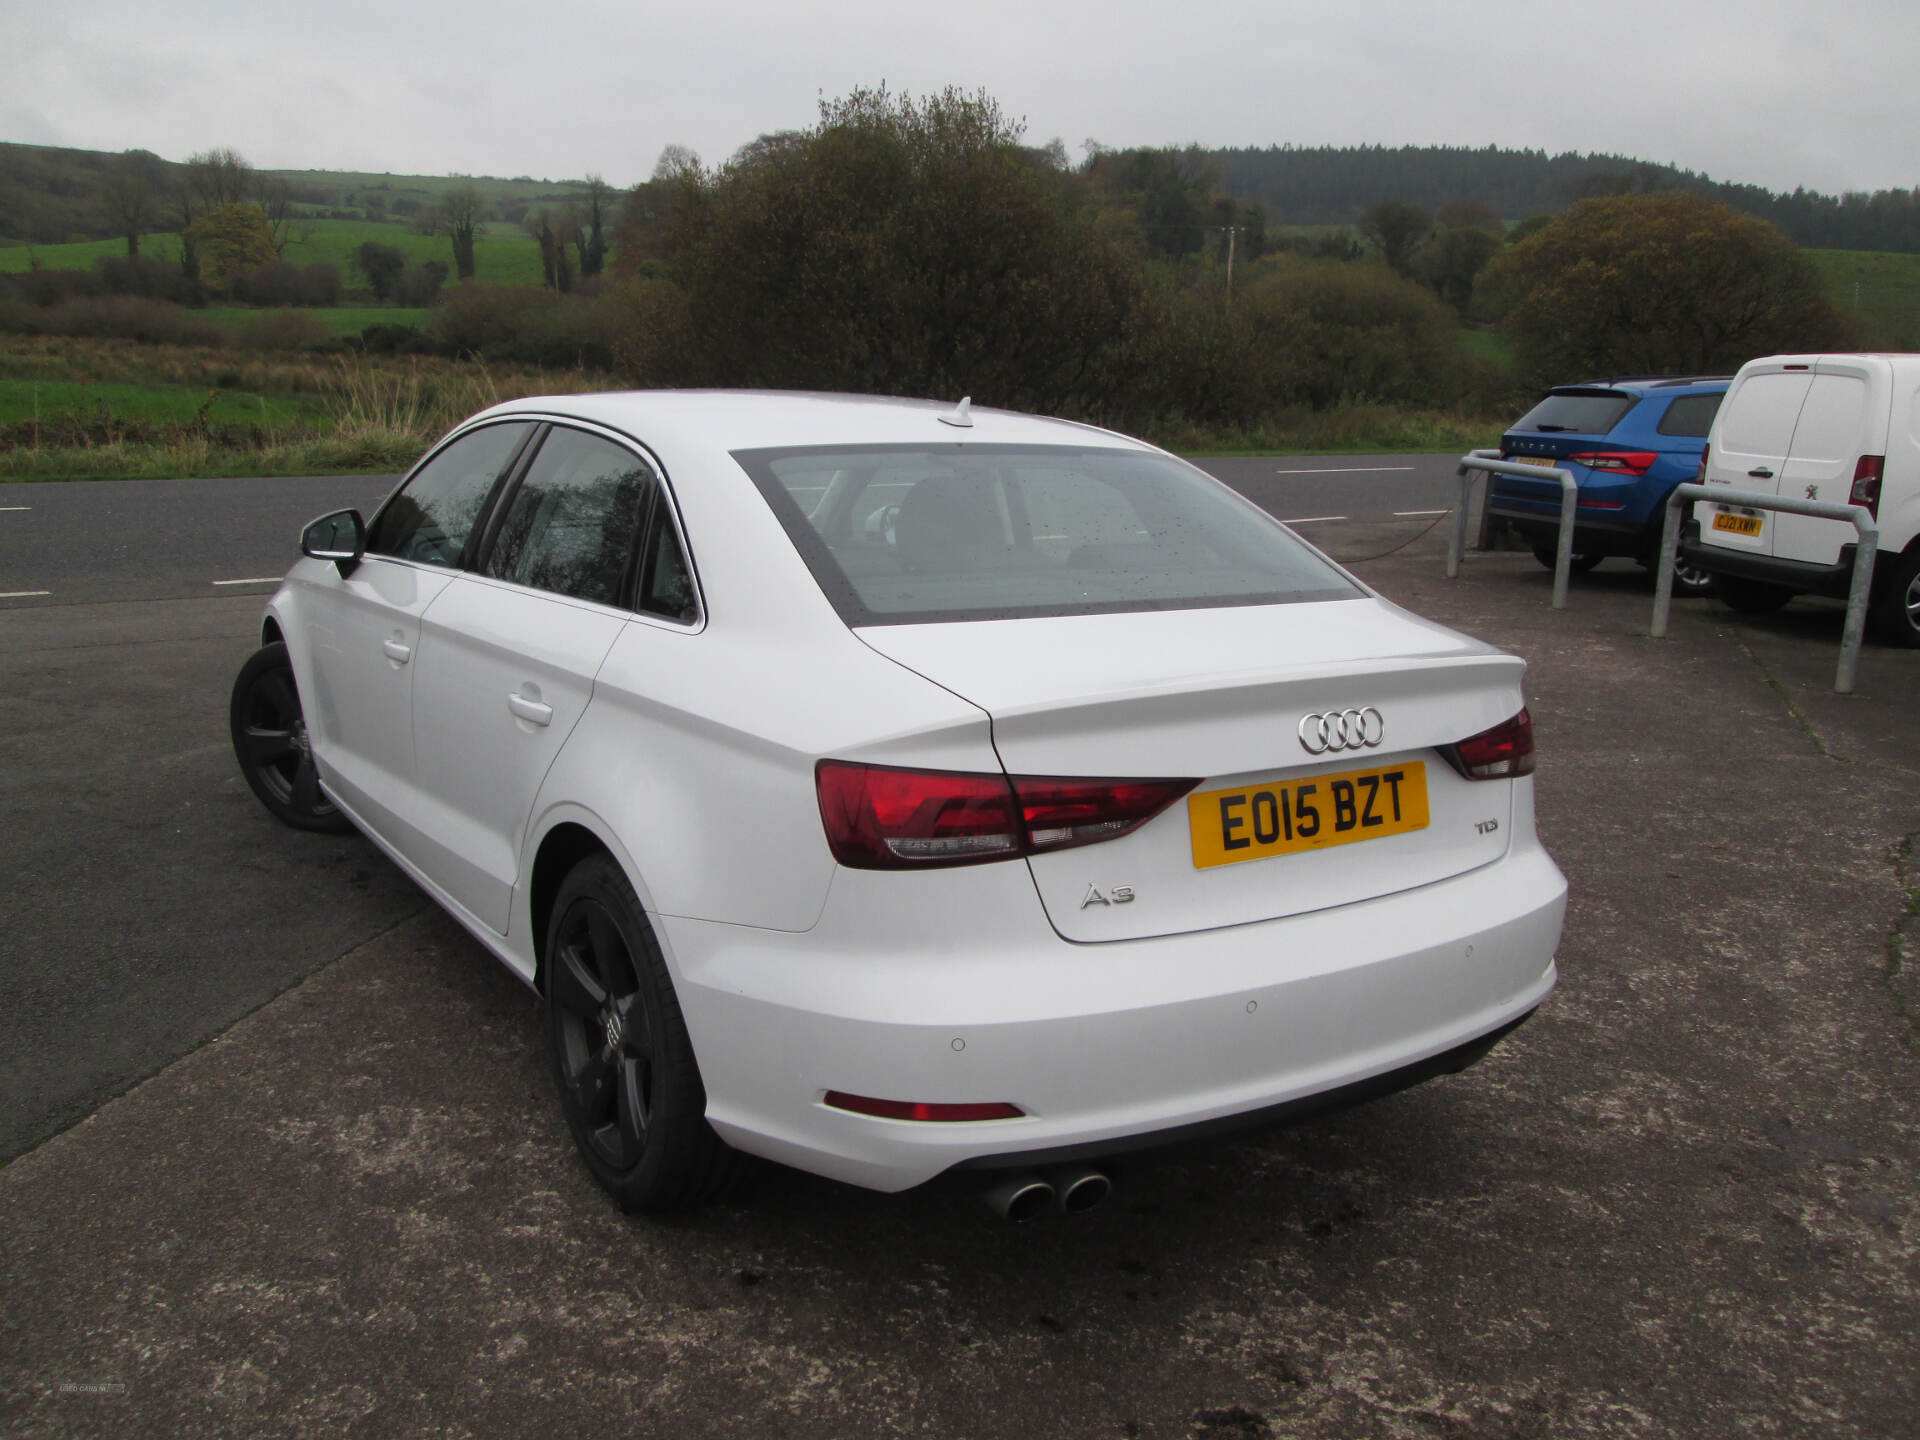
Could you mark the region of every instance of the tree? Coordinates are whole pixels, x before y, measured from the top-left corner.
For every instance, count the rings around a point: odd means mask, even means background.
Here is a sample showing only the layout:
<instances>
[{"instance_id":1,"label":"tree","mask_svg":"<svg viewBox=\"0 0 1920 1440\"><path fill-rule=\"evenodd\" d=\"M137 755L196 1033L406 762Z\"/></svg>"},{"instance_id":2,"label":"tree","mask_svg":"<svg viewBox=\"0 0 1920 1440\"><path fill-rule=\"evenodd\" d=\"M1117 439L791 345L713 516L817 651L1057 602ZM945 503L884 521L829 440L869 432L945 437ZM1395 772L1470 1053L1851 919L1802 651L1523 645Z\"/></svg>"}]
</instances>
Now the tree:
<instances>
[{"instance_id":1,"label":"tree","mask_svg":"<svg viewBox=\"0 0 1920 1440\"><path fill-rule=\"evenodd\" d=\"M151 229L160 212L161 192L165 183L165 163L149 151L127 150L108 166L101 183L102 201L109 219L125 240L128 258L138 257L141 238Z\"/></svg>"},{"instance_id":2,"label":"tree","mask_svg":"<svg viewBox=\"0 0 1920 1440\"><path fill-rule=\"evenodd\" d=\"M1357 227L1363 239L1399 274L1411 275L1413 254L1432 234L1433 221L1426 211L1418 206L1401 201L1383 201L1368 208L1360 217Z\"/></svg>"},{"instance_id":3,"label":"tree","mask_svg":"<svg viewBox=\"0 0 1920 1440\"><path fill-rule=\"evenodd\" d=\"M1472 225L1444 229L1415 253L1411 266L1413 274L1458 310L1465 312L1471 301L1477 276L1503 245L1497 233Z\"/></svg>"},{"instance_id":4,"label":"tree","mask_svg":"<svg viewBox=\"0 0 1920 1440\"><path fill-rule=\"evenodd\" d=\"M1521 361L1538 377L1559 380L1594 373L1700 373L1733 369L1749 357L1770 352L1845 348L1850 339L1813 263L1776 226L1683 191L1651 195L1622 195L1583 201L1489 263L1481 291L1513 339Z\"/></svg>"},{"instance_id":5,"label":"tree","mask_svg":"<svg viewBox=\"0 0 1920 1440\"><path fill-rule=\"evenodd\" d=\"M376 300L383 303L393 296L406 266L405 256L399 248L374 241L366 241L354 251L355 263L366 278Z\"/></svg>"},{"instance_id":6,"label":"tree","mask_svg":"<svg viewBox=\"0 0 1920 1440\"><path fill-rule=\"evenodd\" d=\"M606 234L611 218L610 212L614 191L602 177L596 174L589 174L580 204L580 215L575 230L575 243L579 257L579 274L583 280L602 274L608 247Z\"/></svg>"},{"instance_id":7,"label":"tree","mask_svg":"<svg viewBox=\"0 0 1920 1440\"><path fill-rule=\"evenodd\" d=\"M822 104L819 125L772 156L728 165L712 176L684 170L672 181L664 248L669 273L686 297L687 332L699 336L699 370L680 381L948 396L1036 409L1095 408L1108 397L1097 362L1123 335L1139 279L1122 242L1110 239L1078 203L1066 176L1034 164L1018 145L1020 130L989 98L949 89L920 101L881 88ZM656 294L663 314L675 306Z\"/></svg>"},{"instance_id":8,"label":"tree","mask_svg":"<svg viewBox=\"0 0 1920 1440\"><path fill-rule=\"evenodd\" d=\"M185 182L200 213L206 213L224 206L239 204L256 197L257 176L253 166L232 148L221 147L194 154L185 162L184 173Z\"/></svg>"},{"instance_id":9,"label":"tree","mask_svg":"<svg viewBox=\"0 0 1920 1440\"><path fill-rule=\"evenodd\" d=\"M473 280L475 273L475 238L484 232L482 221L485 205L484 198L474 186L467 184L454 187L444 193L436 209L439 221L446 229L451 241L455 270L460 281Z\"/></svg>"},{"instance_id":10,"label":"tree","mask_svg":"<svg viewBox=\"0 0 1920 1440\"><path fill-rule=\"evenodd\" d=\"M199 265L199 279L211 290L223 292L231 288L235 280L276 259L269 221L258 205L229 202L204 213L190 228L190 237Z\"/></svg>"}]
</instances>

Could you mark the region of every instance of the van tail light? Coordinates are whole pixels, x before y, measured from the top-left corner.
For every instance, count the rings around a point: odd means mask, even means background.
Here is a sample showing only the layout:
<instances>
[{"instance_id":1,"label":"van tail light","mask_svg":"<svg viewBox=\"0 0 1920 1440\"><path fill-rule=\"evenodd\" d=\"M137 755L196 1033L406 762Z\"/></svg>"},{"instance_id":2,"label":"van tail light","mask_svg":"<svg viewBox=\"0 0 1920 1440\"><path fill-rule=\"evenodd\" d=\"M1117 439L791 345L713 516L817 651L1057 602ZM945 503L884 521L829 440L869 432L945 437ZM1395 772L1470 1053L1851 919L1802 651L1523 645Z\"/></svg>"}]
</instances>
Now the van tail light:
<instances>
[{"instance_id":1,"label":"van tail light","mask_svg":"<svg viewBox=\"0 0 1920 1440\"><path fill-rule=\"evenodd\" d=\"M1849 498L1851 504L1862 506L1877 518L1877 508L1881 493L1884 464L1884 455L1861 455L1857 461Z\"/></svg>"},{"instance_id":2,"label":"van tail light","mask_svg":"<svg viewBox=\"0 0 1920 1440\"><path fill-rule=\"evenodd\" d=\"M1614 451L1584 452L1569 455L1567 459L1581 464L1594 471L1638 477L1644 475L1659 458L1658 452Z\"/></svg>"},{"instance_id":3,"label":"van tail light","mask_svg":"<svg viewBox=\"0 0 1920 1440\"><path fill-rule=\"evenodd\" d=\"M911 869L979 863L1089 844L1121 836L1147 822L1197 785L1196 779L1135 780L1029 777L882 767L824 759L816 764L817 796L828 843L839 864L862 869Z\"/></svg>"},{"instance_id":4,"label":"van tail light","mask_svg":"<svg viewBox=\"0 0 1920 1440\"><path fill-rule=\"evenodd\" d=\"M1703 444L1699 462L1694 479L1694 483L1706 483L1709 464L1710 444Z\"/></svg>"},{"instance_id":5,"label":"van tail light","mask_svg":"<svg viewBox=\"0 0 1920 1440\"><path fill-rule=\"evenodd\" d=\"M1468 780L1513 778L1533 773L1535 767L1534 746L1530 714L1524 706L1517 714L1500 724L1467 739L1437 748L1455 770Z\"/></svg>"}]
</instances>

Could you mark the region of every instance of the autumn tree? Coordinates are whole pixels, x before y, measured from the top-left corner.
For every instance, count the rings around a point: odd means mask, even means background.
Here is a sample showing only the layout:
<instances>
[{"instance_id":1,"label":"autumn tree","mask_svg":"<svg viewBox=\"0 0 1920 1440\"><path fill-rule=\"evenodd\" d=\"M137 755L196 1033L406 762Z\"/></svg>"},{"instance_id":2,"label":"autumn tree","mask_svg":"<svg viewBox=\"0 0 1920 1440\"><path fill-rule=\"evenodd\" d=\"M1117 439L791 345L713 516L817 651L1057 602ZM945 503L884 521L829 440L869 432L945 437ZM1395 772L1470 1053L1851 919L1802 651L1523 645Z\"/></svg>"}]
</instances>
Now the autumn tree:
<instances>
[{"instance_id":1,"label":"autumn tree","mask_svg":"<svg viewBox=\"0 0 1920 1440\"><path fill-rule=\"evenodd\" d=\"M475 239L484 232L483 220L485 201L478 189L470 184L464 184L450 189L443 194L435 211L437 220L450 237L456 274L460 281L472 280L475 274Z\"/></svg>"},{"instance_id":2,"label":"autumn tree","mask_svg":"<svg viewBox=\"0 0 1920 1440\"><path fill-rule=\"evenodd\" d=\"M1747 359L1770 352L1843 348L1850 342L1845 323L1826 297L1821 277L1809 258L1774 225L1682 191L1650 195L1619 195L1582 201L1492 261L1483 275L1482 294L1513 340L1523 365L1539 378L1611 373L1700 373L1731 370Z\"/></svg>"},{"instance_id":3,"label":"autumn tree","mask_svg":"<svg viewBox=\"0 0 1920 1440\"><path fill-rule=\"evenodd\" d=\"M198 258L200 282L218 293L230 290L236 278L250 273L276 259L270 223L259 206L249 203L227 203L208 211L193 223L187 235Z\"/></svg>"}]
</instances>

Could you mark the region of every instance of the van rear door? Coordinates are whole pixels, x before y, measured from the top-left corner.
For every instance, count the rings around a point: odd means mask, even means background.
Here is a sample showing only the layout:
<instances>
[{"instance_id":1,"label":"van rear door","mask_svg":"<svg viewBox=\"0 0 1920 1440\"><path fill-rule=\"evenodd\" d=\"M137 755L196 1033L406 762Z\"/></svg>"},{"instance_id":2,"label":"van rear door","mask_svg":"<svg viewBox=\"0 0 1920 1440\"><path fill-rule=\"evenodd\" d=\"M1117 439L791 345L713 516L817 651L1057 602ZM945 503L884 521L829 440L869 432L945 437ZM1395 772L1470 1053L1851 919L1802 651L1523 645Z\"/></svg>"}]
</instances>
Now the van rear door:
<instances>
[{"instance_id":1,"label":"van rear door","mask_svg":"<svg viewBox=\"0 0 1920 1440\"><path fill-rule=\"evenodd\" d=\"M1773 357L1743 366L1717 416L1709 442L1706 483L1767 493L1778 493L1797 419L1813 380L1814 357ZM1698 514L1702 542L1760 555L1773 555L1778 513L1702 503Z\"/></svg>"},{"instance_id":2,"label":"van rear door","mask_svg":"<svg viewBox=\"0 0 1920 1440\"><path fill-rule=\"evenodd\" d=\"M1780 494L1846 504L1861 455L1885 456L1891 385L1886 362L1863 356L1836 356L1819 360L1796 424L1780 482ZM1774 532L1773 553L1780 558L1825 565L1837 564L1842 547L1855 539L1856 531L1846 522L1778 513L1769 519Z\"/></svg>"}]
</instances>

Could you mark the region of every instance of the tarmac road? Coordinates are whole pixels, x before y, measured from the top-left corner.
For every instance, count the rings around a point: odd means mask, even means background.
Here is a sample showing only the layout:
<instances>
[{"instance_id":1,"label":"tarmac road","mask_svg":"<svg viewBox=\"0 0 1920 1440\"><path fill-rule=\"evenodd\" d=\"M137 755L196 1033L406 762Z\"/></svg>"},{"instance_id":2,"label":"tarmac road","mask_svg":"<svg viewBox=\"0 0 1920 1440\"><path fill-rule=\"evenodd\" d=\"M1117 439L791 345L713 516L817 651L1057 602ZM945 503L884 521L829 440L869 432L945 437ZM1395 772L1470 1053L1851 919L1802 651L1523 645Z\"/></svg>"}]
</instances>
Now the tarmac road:
<instances>
[{"instance_id":1,"label":"tarmac road","mask_svg":"<svg viewBox=\"0 0 1920 1440\"><path fill-rule=\"evenodd\" d=\"M613 1213L573 1159L548 1088L532 998L362 842L285 833L250 799L224 750L224 687L253 639L258 599L189 593L75 605L0 602L0 757L13 997L1 1026L7 1116L26 1152L0 1171L0 1432L25 1435L208 1433L1105 1436L1897 1436L1917 1433L1920 1008L1920 654L1868 648L1856 696L1831 695L1838 613L1807 605L1755 622L1702 602L1677 606L1672 638L1649 641L1645 575L1622 563L1577 580L1567 611L1547 609L1548 576L1526 555L1480 555L1446 582L1438 530L1358 572L1396 600L1526 655L1540 749L1539 824L1573 886L1560 989L1537 1018L1474 1070L1299 1129L1135 1163L1093 1215L1007 1228L956 1189L883 1198L770 1168L752 1193L697 1216L646 1222ZM1352 508L1313 539L1354 560L1415 538L1427 521ZM293 526L321 509L288 490Z\"/></svg>"}]
</instances>

